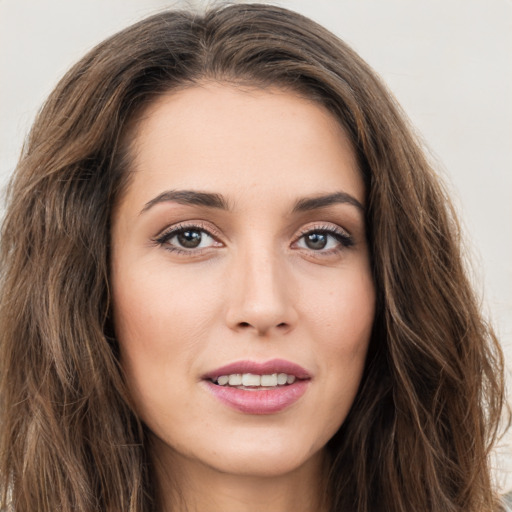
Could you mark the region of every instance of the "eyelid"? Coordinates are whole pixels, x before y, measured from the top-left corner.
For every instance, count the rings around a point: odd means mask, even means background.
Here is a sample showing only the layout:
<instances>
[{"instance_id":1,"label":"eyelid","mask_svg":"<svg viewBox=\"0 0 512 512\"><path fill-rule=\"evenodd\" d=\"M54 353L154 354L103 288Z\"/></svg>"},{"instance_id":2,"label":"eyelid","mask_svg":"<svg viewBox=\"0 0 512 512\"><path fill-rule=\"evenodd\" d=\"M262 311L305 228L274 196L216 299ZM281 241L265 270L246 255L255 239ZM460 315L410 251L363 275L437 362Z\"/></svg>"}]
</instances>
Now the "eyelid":
<instances>
[{"instance_id":1,"label":"eyelid","mask_svg":"<svg viewBox=\"0 0 512 512\"><path fill-rule=\"evenodd\" d=\"M181 222L168 226L151 239L152 241L157 244L163 245L173 237L182 231L191 230L201 231L205 233L215 241L216 243L224 245L220 240L220 235L218 230L208 222L193 220L191 221L187 221ZM182 249L175 247L176 251L182 251L188 253L195 252L195 253L208 248L198 249Z\"/></svg>"},{"instance_id":2,"label":"eyelid","mask_svg":"<svg viewBox=\"0 0 512 512\"><path fill-rule=\"evenodd\" d=\"M352 238L351 233L346 229L336 224L332 223L312 223L307 225L300 228L298 234L294 239L297 239L303 236L312 232L322 232L336 233L347 237L348 238Z\"/></svg>"},{"instance_id":3,"label":"eyelid","mask_svg":"<svg viewBox=\"0 0 512 512\"><path fill-rule=\"evenodd\" d=\"M293 244L296 244L306 235L317 232L323 232L335 237L340 244L340 247L326 251L320 251L322 250L315 251L311 249L311 251L319 254L327 254L352 247L355 243L353 237L349 232L349 231L336 224L327 223L319 223L317 224L310 224L301 228L294 239Z\"/></svg>"},{"instance_id":4,"label":"eyelid","mask_svg":"<svg viewBox=\"0 0 512 512\"><path fill-rule=\"evenodd\" d=\"M215 246L216 245L200 248L193 248L187 249L172 245L168 243L172 238L181 232L188 230L202 231L212 239L218 245L224 246L224 243L220 240L221 236L219 230L214 226L208 222L196 220L181 222L168 226L151 239L153 243L163 246L168 250L177 253L193 255L197 255ZM337 247L326 250L316 250L302 247L296 248L302 250L308 250L319 255L324 255L333 254L352 247L355 243L353 237L345 228L333 223L311 223L301 228L293 239L292 246L296 244L305 236L312 233L319 232L326 233L335 238L339 244Z\"/></svg>"}]
</instances>

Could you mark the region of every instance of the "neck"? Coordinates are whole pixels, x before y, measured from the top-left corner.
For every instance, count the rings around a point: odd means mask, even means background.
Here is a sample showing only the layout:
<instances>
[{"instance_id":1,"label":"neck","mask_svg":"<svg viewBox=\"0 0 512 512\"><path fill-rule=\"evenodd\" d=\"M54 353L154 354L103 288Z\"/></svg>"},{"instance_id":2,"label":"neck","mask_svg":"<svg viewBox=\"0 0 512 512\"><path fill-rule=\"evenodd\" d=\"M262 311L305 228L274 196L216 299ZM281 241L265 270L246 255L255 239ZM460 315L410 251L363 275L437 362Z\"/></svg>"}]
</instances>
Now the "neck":
<instances>
[{"instance_id":1,"label":"neck","mask_svg":"<svg viewBox=\"0 0 512 512\"><path fill-rule=\"evenodd\" d=\"M274 475L243 475L224 472L185 457L175 452L169 453L168 446L166 450L152 451L159 454L154 458L160 505L159 509L163 512L262 512L309 512L313 510L320 512L327 512L328 508L326 493L326 455L322 452L316 454L298 468L284 474Z\"/></svg>"}]
</instances>

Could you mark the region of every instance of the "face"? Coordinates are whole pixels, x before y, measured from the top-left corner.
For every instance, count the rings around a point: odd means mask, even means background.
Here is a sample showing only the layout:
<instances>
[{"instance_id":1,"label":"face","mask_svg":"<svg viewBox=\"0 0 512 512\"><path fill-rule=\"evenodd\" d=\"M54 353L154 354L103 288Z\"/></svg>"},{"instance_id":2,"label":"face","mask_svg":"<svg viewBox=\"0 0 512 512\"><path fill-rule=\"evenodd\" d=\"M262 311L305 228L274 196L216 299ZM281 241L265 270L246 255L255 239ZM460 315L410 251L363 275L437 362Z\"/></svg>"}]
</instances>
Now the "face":
<instances>
[{"instance_id":1,"label":"face","mask_svg":"<svg viewBox=\"0 0 512 512\"><path fill-rule=\"evenodd\" d=\"M232 474L277 475L302 467L319 455L346 417L360 383L374 315L375 294L365 236L364 213L365 190L350 143L336 120L322 107L296 95L276 89L242 89L224 85L206 84L166 95L151 106L140 119L132 139L133 177L114 214L112 232L112 287L115 328L126 378L139 414L158 442L160 450L181 461Z\"/></svg>"}]
</instances>

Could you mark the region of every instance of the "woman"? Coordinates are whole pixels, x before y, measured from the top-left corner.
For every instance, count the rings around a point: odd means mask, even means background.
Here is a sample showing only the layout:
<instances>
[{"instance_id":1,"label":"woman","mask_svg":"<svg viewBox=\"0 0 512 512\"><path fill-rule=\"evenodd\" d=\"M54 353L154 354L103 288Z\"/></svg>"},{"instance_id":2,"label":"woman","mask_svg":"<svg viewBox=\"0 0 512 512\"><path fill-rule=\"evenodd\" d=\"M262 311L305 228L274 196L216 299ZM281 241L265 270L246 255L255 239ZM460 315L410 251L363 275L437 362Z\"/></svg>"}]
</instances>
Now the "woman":
<instances>
[{"instance_id":1,"label":"woman","mask_svg":"<svg viewBox=\"0 0 512 512\"><path fill-rule=\"evenodd\" d=\"M37 119L11 186L2 235L1 362L1 470L3 503L18 511L162 510L487 511L500 509L489 478L488 454L494 440L503 400L502 357L495 336L483 321L462 265L456 221L443 191L391 97L366 64L340 40L308 19L275 6L237 5L210 10L204 16L170 11L147 19L110 38L82 59L61 81Z\"/></svg>"}]
</instances>

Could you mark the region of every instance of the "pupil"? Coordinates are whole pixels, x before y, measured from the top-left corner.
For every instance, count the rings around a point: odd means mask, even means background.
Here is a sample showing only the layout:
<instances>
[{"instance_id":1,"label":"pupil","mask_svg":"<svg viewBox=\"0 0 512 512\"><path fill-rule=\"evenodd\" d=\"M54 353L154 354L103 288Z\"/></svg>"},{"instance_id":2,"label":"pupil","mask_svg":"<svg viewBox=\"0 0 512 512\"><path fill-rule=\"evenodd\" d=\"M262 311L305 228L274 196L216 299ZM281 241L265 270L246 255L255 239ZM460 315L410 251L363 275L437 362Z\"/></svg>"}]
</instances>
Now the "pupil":
<instances>
[{"instance_id":1,"label":"pupil","mask_svg":"<svg viewBox=\"0 0 512 512\"><path fill-rule=\"evenodd\" d=\"M195 248L199 246L201 242L201 233L197 231L187 230L177 235L177 238L180 245L186 248Z\"/></svg>"},{"instance_id":2,"label":"pupil","mask_svg":"<svg viewBox=\"0 0 512 512\"><path fill-rule=\"evenodd\" d=\"M312 233L306 236L306 244L308 248L317 250L322 249L327 245L327 235L322 233Z\"/></svg>"}]
</instances>

